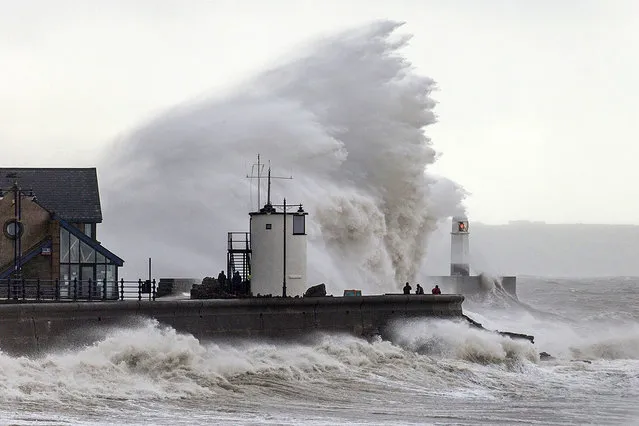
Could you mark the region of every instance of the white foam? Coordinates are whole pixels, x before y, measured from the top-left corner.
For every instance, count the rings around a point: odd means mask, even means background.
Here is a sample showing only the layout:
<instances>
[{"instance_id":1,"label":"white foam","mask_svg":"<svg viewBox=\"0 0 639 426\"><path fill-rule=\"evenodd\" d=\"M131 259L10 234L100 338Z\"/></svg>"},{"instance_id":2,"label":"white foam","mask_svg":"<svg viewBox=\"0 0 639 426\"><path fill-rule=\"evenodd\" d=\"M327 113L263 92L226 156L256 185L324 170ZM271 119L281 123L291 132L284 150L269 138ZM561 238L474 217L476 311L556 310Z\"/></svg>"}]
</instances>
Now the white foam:
<instances>
[{"instance_id":1,"label":"white foam","mask_svg":"<svg viewBox=\"0 0 639 426\"><path fill-rule=\"evenodd\" d=\"M256 210L255 204L248 206L251 181L244 178L257 153L270 162L276 175L293 175L294 180L274 181L272 189L273 202L303 203L309 214L309 284L325 282L330 292L340 294L344 287L353 287L376 293L397 289L400 283L414 280L425 253L425 241L438 220L459 212L464 193L454 184L424 173L435 161L437 155L423 129L435 122L432 79L417 74L401 52L409 37L397 34L400 23L381 21L307 45L294 59L247 82L229 96L182 105L141 127L109 149L101 174L106 221L102 232L130 265L143 265L140 252L154 257L157 273L172 276L210 275L225 267L226 231L248 230L248 208ZM122 186L133 187L136 191L121 191ZM218 259L218 267L211 266L211 259Z\"/></svg>"}]
</instances>

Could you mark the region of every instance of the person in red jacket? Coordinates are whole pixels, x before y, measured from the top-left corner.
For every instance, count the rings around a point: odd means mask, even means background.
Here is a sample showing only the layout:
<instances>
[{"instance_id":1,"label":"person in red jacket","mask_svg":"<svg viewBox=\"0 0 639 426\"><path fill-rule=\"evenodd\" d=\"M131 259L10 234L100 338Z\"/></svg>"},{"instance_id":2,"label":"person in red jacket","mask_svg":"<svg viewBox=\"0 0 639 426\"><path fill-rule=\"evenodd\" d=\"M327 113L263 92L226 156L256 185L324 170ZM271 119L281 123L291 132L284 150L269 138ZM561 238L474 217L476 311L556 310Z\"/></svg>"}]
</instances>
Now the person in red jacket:
<instances>
[{"instance_id":1,"label":"person in red jacket","mask_svg":"<svg viewBox=\"0 0 639 426\"><path fill-rule=\"evenodd\" d=\"M435 285L435 286L432 290L432 294L437 295L441 294L441 291L439 287L437 286L439 285Z\"/></svg>"}]
</instances>

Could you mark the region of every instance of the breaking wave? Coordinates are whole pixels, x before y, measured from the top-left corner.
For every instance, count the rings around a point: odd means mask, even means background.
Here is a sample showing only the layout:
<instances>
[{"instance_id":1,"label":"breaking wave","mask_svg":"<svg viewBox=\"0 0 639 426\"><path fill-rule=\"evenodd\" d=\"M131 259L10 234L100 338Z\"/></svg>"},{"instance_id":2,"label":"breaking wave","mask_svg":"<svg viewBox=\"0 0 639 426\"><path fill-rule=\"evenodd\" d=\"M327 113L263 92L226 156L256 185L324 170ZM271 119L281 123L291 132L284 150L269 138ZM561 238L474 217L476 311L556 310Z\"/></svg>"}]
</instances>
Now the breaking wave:
<instances>
[{"instance_id":1,"label":"breaking wave","mask_svg":"<svg viewBox=\"0 0 639 426\"><path fill-rule=\"evenodd\" d=\"M101 168L106 216L104 231L132 269L141 275L147 255L155 258L158 272L166 276L210 276L225 267L226 232L248 230L247 208L256 209L254 183L245 178L257 153L270 162L276 175L293 175L293 180L274 180L273 202L303 203L309 213L309 283L326 282L330 291L340 292L346 282L376 293L397 288L398 283L413 280L423 264L427 237L440 219L462 212L463 190L452 182L426 173L426 169L436 161L436 152L423 129L436 122L431 95L436 86L433 80L417 73L401 51L411 37L397 33L400 23L382 21L314 42L293 59L246 82L228 95L178 106L122 139L111 149ZM253 190L253 206L248 204Z\"/></svg>"},{"instance_id":2,"label":"breaking wave","mask_svg":"<svg viewBox=\"0 0 639 426\"><path fill-rule=\"evenodd\" d=\"M376 398L394 398L404 401L418 395L421 400L444 398L447 404L508 401L521 395L531 398L541 392L551 398L570 393L584 394L601 392L602 382L608 388L621 381L629 387L624 394L639 396L633 382L638 360L637 329L607 336L602 329L590 334L580 334L566 324L546 328L528 318L511 324L510 328L519 331L522 324L534 325L539 334L535 345L471 327L462 322L430 319L396 323L388 340L373 339L369 341L349 335L319 333L301 342L234 340L202 341L149 320L136 327L112 329L94 344L67 351L52 352L38 358L13 357L0 353L0 402L5 406L42 414L50 422L52 413L65 412L64 418L96 416L108 424L129 422L143 410L159 417L144 416L145 421L153 424L174 423L177 417L187 416L192 406L205 417L206 407L212 407L213 417L225 423L247 423L252 411L261 413L256 422L268 420L270 408L286 405L289 415L308 419L310 407L325 406L324 414L355 406L364 412ZM556 359L540 362L537 351L549 351ZM401 404L382 410L389 415L400 416ZM302 413L295 415L291 404L301 407ZM575 359L592 360L592 364L571 361ZM4 415L15 420L6 409ZM282 418L278 422L291 423Z\"/></svg>"},{"instance_id":3,"label":"breaking wave","mask_svg":"<svg viewBox=\"0 0 639 426\"><path fill-rule=\"evenodd\" d=\"M461 387L464 377L454 377L454 371L441 372L431 366L453 360L484 364L506 364L511 361L537 361L532 345L524 344L499 336L471 329L462 324L448 321L425 321L398 325L392 341L366 340L343 334L317 334L311 343L292 343L239 340L225 342L202 342L190 335L179 333L152 320L139 327L111 330L106 337L87 347L48 354L40 358L12 357L0 353L0 371L5 379L0 384L0 398L5 401L27 397L31 399L64 401L88 398L119 399L136 399L205 397L227 392L249 392L247 388L278 382L321 382L338 375L358 382L373 371L393 377L397 374L404 376L418 374L423 381L451 382Z\"/></svg>"}]
</instances>

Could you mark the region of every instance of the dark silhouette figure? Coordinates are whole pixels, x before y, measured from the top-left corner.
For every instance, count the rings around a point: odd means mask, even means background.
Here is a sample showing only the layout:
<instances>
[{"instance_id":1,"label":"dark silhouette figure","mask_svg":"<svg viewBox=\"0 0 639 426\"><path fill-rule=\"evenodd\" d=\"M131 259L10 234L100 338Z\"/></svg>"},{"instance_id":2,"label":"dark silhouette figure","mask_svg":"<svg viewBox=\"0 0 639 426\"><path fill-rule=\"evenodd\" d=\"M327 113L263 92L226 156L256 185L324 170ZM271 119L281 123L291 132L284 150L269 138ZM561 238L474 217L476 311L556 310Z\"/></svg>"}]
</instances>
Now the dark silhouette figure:
<instances>
[{"instance_id":1,"label":"dark silhouette figure","mask_svg":"<svg viewBox=\"0 0 639 426\"><path fill-rule=\"evenodd\" d=\"M235 271L232 278L232 291L235 292L241 292L242 279L240 274L239 271Z\"/></svg>"},{"instance_id":2,"label":"dark silhouette figure","mask_svg":"<svg viewBox=\"0 0 639 426\"><path fill-rule=\"evenodd\" d=\"M418 285L417 283L416 289L416 293L417 295L421 295L424 294L424 290L419 283Z\"/></svg>"},{"instance_id":3,"label":"dark silhouette figure","mask_svg":"<svg viewBox=\"0 0 639 426\"><path fill-rule=\"evenodd\" d=\"M410 292L412 288L407 281L405 285L403 288L403 293L406 294L410 294Z\"/></svg>"},{"instance_id":4,"label":"dark silhouette figure","mask_svg":"<svg viewBox=\"0 0 639 426\"><path fill-rule=\"evenodd\" d=\"M441 294L441 291L437 284L432 290L432 294L437 295Z\"/></svg>"},{"instance_id":5,"label":"dark silhouette figure","mask_svg":"<svg viewBox=\"0 0 639 426\"><path fill-rule=\"evenodd\" d=\"M224 289L228 288L227 287L227 279L225 274L224 271L221 271L218 275L217 280L219 285Z\"/></svg>"}]
</instances>

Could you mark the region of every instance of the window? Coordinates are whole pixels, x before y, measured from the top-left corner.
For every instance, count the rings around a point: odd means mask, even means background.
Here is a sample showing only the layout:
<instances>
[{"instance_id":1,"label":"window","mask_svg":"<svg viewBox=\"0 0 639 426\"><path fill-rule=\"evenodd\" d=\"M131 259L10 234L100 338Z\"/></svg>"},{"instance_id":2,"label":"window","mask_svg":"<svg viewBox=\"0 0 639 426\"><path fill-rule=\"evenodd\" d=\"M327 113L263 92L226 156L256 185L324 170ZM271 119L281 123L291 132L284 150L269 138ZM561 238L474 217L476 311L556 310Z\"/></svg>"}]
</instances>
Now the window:
<instances>
[{"instance_id":1,"label":"window","mask_svg":"<svg viewBox=\"0 0 639 426\"><path fill-rule=\"evenodd\" d=\"M293 234L296 235L304 235L305 233L305 215L293 215Z\"/></svg>"},{"instance_id":2,"label":"window","mask_svg":"<svg viewBox=\"0 0 639 426\"><path fill-rule=\"evenodd\" d=\"M266 229L268 230L272 229L272 224L268 223L266 225Z\"/></svg>"},{"instance_id":3,"label":"window","mask_svg":"<svg viewBox=\"0 0 639 426\"><path fill-rule=\"evenodd\" d=\"M117 265L110 259L99 252L89 244L80 239L63 227L60 227L60 268L61 294L65 297L73 297L76 290L77 296L86 297L88 280L99 280L102 286L107 279L106 298L118 298L117 283ZM87 224L83 223L78 225L78 230L91 238L90 231L95 232L95 224ZM73 287L73 279L77 279L77 288ZM104 288L100 287L99 294L103 295ZM97 295L97 286L92 291Z\"/></svg>"},{"instance_id":4,"label":"window","mask_svg":"<svg viewBox=\"0 0 639 426\"><path fill-rule=\"evenodd\" d=\"M95 261L95 250L86 244L85 243L81 243L80 248L80 262L83 263L94 263Z\"/></svg>"},{"instance_id":5,"label":"window","mask_svg":"<svg viewBox=\"0 0 639 426\"><path fill-rule=\"evenodd\" d=\"M23 227L22 223L14 219L5 222L4 228L4 232L7 237L11 239L17 239L21 235L23 231Z\"/></svg>"},{"instance_id":6,"label":"window","mask_svg":"<svg viewBox=\"0 0 639 426\"><path fill-rule=\"evenodd\" d=\"M79 262L79 244L80 242L78 238L74 235L70 235L69 249L70 253L70 261L71 263L75 263Z\"/></svg>"},{"instance_id":7,"label":"window","mask_svg":"<svg viewBox=\"0 0 639 426\"><path fill-rule=\"evenodd\" d=\"M69 232L65 229L61 227L60 238L60 263L69 263Z\"/></svg>"}]
</instances>

